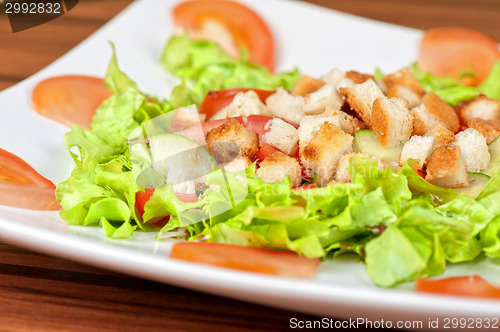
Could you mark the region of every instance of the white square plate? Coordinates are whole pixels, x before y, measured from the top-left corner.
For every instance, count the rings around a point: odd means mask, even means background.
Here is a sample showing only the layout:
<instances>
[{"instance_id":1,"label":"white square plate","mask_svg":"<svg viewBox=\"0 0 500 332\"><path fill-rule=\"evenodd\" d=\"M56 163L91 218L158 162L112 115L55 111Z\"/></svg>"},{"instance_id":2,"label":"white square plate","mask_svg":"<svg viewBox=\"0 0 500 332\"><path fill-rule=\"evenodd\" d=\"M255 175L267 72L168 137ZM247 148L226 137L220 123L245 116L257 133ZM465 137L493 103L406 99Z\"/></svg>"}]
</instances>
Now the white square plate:
<instances>
[{"instance_id":1,"label":"white square plate","mask_svg":"<svg viewBox=\"0 0 500 332\"><path fill-rule=\"evenodd\" d=\"M71 226L64 223L55 212L43 212L4 207L0 207L0 238L4 241L42 252L158 281L251 302L324 316L349 319L364 318L374 320L404 320L421 321L425 329L431 317L499 317L500 301L474 300L415 294L412 283L388 290L375 287L364 271L364 265L349 256L323 263L317 276L311 280L300 280L247 273L181 262L168 258L171 242L154 240L154 234L136 232L133 238L128 240L112 240L105 237L100 229ZM104 27L51 65L24 81L0 93L0 147L18 155L56 184L68 178L73 165L63 146L63 135L69 129L36 114L31 107L30 98L33 87L41 80L55 75L72 74L104 75L111 52L108 42L112 41L116 46L120 67L135 80L143 91L161 97L168 97L170 90L178 80L164 71L158 61L163 45L172 33L171 9L177 1L143 0L134 3ZM394 71L415 61L421 32L357 17L294 1L246 0L246 4L257 11L269 23L277 42L279 70L290 70L297 66L303 73L319 77L333 68L371 72L377 67L387 72ZM494 282L500 283L500 260L485 259L471 264L457 264L448 269L445 276L479 274Z\"/></svg>"}]
</instances>

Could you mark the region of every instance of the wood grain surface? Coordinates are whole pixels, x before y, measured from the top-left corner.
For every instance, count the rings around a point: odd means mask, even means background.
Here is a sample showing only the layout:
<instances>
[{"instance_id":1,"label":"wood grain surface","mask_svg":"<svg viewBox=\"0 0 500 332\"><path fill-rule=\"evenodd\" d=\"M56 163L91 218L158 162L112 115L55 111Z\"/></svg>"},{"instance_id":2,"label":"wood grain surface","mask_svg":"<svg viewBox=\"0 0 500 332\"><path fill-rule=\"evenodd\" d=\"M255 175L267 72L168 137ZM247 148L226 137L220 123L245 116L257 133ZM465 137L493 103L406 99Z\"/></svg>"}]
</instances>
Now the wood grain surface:
<instances>
[{"instance_id":1,"label":"wood grain surface","mask_svg":"<svg viewBox=\"0 0 500 332\"><path fill-rule=\"evenodd\" d=\"M0 244L0 331L157 331L254 331L258 330L277 331L289 330L289 320L293 317L303 320L314 319L312 316L264 307L205 294L115 273L29 251L7 244ZM26 78L51 63L95 31L129 4L131 0L82 0L72 11L55 20L29 30L16 33L11 32L8 20L0 4L0 91ZM313 3L349 13L398 24L423 29L439 26L460 26L477 29L500 41L500 1L496 0L338 0L307 0Z\"/></svg>"}]
</instances>

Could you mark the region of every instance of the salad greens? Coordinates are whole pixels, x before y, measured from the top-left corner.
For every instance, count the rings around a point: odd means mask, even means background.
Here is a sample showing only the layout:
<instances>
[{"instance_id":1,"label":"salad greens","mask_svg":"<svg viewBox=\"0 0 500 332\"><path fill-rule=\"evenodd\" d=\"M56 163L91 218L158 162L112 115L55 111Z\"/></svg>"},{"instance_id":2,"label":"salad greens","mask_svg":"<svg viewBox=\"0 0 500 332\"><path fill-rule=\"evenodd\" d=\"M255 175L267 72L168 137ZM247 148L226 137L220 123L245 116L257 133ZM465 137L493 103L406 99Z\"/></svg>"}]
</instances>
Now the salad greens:
<instances>
[{"instance_id":1,"label":"salad greens","mask_svg":"<svg viewBox=\"0 0 500 332\"><path fill-rule=\"evenodd\" d=\"M156 189L145 206L142 218L136 210L135 193L143 189L135 181L128 145L129 135L147 121L181 106L199 103L208 90L238 87L273 89L281 85L290 90L299 75L297 70L273 76L264 68L249 63L244 53L236 60L230 58L211 42L190 40L185 36L175 36L168 41L161 58L163 66L183 80L174 90L168 101L161 101L141 93L136 84L118 68L116 56L111 57L104 85L114 94L99 107L87 132L77 125L65 136L65 144L76 164L69 179L57 186L56 196L63 208L60 216L71 225L101 226L107 236L114 238L129 238L136 229L158 232L158 237L182 227L188 231L187 239L200 239L249 246L291 250L307 257L334 257L348 252L357 254L366 264L366 270L376 285L389 287L421 277L442 274L447 263L470 261L481 255L500 258L500 209L496 203L500 197L500 172L494 175L477 198L473 199L458 191L436 187L426 182L411 168L411 161L396 172L389 170L379 171L377 162L372 159L351 158L349 169L352 182L293 192L289 176L274 184L266 183L256 176L255 165L239 173L222 173L219 169L209 174L206 181L207 188L196 203L185 203L178 199L170 185ZM446 79L422 73L414 65L412 69L424 88L439 94L452 104L469 99L482 92L497 98L500 93L500 64L496 65L491 77L480 88L468 88ZM240 203L233 208L221 183L238 183L243 175L246 179L248 191ZM162 228L148 222L170 214L169 222Z\"/></svg>"},{"instance_id":2,"label":"salad greens","mask_svg":"<svg viewBox=\"0 0 500 332\"><path fill-rule=\"evenodd\" d=\"M446 102L453 106L465 101L472 99L480 94L484 94L493 99L500 99L500 61L496 63L489 76L479 87L475 87L465 86L457 82L450 77L439 77L429 73L422 72L418 67L416 63L410 67L412 73L416 76L424 90L428 92L433 92L440 96ZM469 75L472 73L464 73L464 75Z\"/></svg>"}]
</instances>

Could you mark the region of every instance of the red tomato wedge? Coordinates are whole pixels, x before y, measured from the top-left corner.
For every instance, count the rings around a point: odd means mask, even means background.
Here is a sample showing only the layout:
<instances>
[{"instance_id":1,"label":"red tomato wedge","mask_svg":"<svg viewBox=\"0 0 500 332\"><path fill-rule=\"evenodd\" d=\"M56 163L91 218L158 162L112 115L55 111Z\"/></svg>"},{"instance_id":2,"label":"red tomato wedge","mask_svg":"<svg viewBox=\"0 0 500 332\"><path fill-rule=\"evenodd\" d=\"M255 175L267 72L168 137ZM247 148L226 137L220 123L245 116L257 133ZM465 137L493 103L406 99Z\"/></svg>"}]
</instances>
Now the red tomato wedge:
<instances>
[{"instance_id":1,"label":"red tomato wedge","mask_svg":"<svg viewBox=\"0 0 500 332\"><path fill-rule=\"evenodd\" d=\"M494 286L478 275L473 275L469 276L453 277L441 279L418 279L416 283L416 292L434 293L470 297L493 298L500 299L500 288Z\"/></svg>"},{"instance_id":2,"label":"red tomato wedge","mask_svg":"<svg viewBox=\"0 0 500 332\"><path fill-rule=\"evenodd\" d=\"M318 258L311 259L298 256L296 253L288 251L279 251L267 249L240 246L220 243L198 242L182 242L174 244L170 256L172 258L193 262L227 268L268 274L300 278L310 278L315 275L319 267L320 259Z\"/></svg>"},{"instance_id":3,"label":"red tomato wedge","mask_svg":"<svg viewBox=\"0 0 500 332\"><path fill-rule=\"evenodd\" d=\"M60 205L56 202L55 195L55 185L37 172L27 163L23 160L10 152L0 149L0 205L4 205L35 210L60 210Z\"/></svg>"},{"instance_id":4,"label":"red tomato wedge","mask_svg":"<svg viewBox=\"0 0 500 332\"><path fill-rule=\"evenodd\" d=\"M260 100L264 103L267 98L276 91L269 90L253 89L243 88L236 88L234 89L227 89L215 91L211 91L207 93L200 105L199 109L199 113L206 115L206 119L209 120L213 116L219 111L231 103L236 95L240 92L246 92L252 90L256 92Z\"/></svg>"},{"instance_id":5,"label":"red tomato wedge","mask_svg":"<svg viewBox=\"0 0 500 332\"><path fill-rule=\"evenodd\" d=\"M100 104L112 95L104 88L102 78L87 76L76 76L63 76L53 77L40 82L34 89L32 95L33 106L38 113L44 116L68 126L78 124L88 130L92 118Z\"/></svg>"},{"instance_id":6,"label":"red tomato wedge","mask_svg":"<svg viewBox=\"0 0 500 332\"><path fill-rule=\"evenodd\" d=\"M267 67L273 73L275 66L275 46L272 34L268 26L258 14L249 8L237 2L224 0L195 0L183 2L173 9L173 17L176 27L187 31L188 35L193 36L203 34L202 31L207 30L207 23L215 22L222 26L232 38L228 43L233 45L238 49L245 48L249 51L251 62ZM206 31L205 39L215 40L213 31ZM227 44L226 39L223 44Z\"/></svg>"},{"instance_id":7,"label":"red tomato wedge","mask_svg":"<svg viewBox=\"0 0 500 332\"><path fill-rule=\"evenodd\" d=\"M428 30L425 32L421 41L418 61L418 65L421 70L440 76L449 76L458 81L462 73L472 71L477 75L465 77L460 81L464 84L474 86L478 85L487 78L496 61L500 60L500 53L497 43L489 37L477 31L460 28L450 27L448 28L437 28Z\"/></svg>"}]
</instances>

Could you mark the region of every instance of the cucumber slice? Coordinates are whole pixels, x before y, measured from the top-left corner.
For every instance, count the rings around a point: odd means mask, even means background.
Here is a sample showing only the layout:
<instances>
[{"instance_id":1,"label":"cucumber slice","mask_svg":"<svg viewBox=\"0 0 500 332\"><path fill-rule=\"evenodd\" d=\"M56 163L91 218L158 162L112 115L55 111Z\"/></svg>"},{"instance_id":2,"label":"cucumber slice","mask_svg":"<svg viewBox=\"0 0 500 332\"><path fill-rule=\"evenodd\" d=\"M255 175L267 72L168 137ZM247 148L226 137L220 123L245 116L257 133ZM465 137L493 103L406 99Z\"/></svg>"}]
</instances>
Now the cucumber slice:
<instances>
[{"instance_id":1,"label":"cucumber slice","mask_svg":"<svg viewBox=\"0 0 500 332\"><path fill-rule=\"evenodd\" d=\"M202 181L201 179L210 173L216 164L215 160L207 149L198 143L184 136L170 133L164 133L149 137L149 144L151 152L151 157L153 169L169 183L176 185L187 183L194 184Z\"/></svg>"},{"instance_id":2,"label":"cucumber slice","mask_svg":"<svg viewBox=\"0 0 500 332\"><path fill-rule=\"evenodd\" d=\"M469 172L469 181L470 183L468 187L460 188L456 189L462 192L475 199L484 188L489 180L490 180L490 176L486 174L481 173Z\"/></svg>"},{"instance_id":3,"label":"cucumber slice","mask_svg":"<svg viewBox=\"0 0 500 332\"><path fill-rule=\"evenodd\" d=\"M493 176L497 172L500 167L500 136L496 138L495 138L488 146L490 154L490 161L487 167L484 171L484 173L490 176Z\"/></svg>"},{"instance_id":4,"label":"cucumber slice","mask_svg":"<svg viewBox=\"0 0 500 332\"><path fill-rule=\"evenodd\" d=\"M354 139L353 146L354 151L377 157L384 161L398 164L401 152L403 148L403 143L395 147L382 147L379 142L377 135L371 130L360 130L355 133Z\"/></svg>"}]
</instances>

